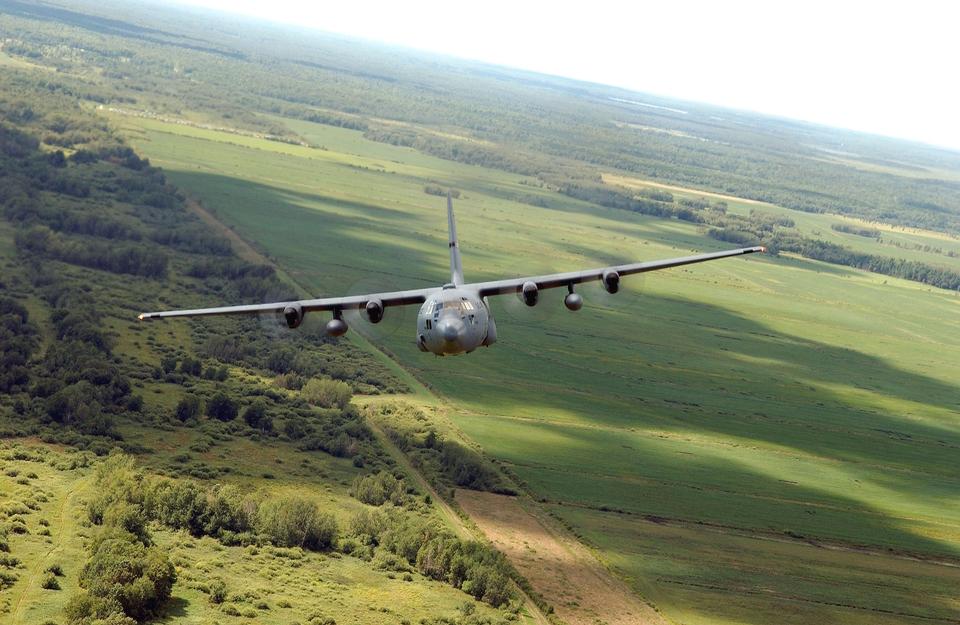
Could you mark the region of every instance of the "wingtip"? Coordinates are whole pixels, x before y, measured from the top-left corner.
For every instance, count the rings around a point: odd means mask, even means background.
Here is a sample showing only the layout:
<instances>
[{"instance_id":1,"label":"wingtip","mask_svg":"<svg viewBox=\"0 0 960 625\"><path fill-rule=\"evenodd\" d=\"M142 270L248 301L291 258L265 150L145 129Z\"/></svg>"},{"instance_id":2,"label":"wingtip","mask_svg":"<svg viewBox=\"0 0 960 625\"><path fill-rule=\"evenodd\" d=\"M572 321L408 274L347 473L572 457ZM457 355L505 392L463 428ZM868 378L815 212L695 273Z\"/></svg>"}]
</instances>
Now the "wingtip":
<instances>
[{"instance_id":1,"label":"wingtip","mask_svg":"<svg viewBox=\"0 0 960 625\"><path fill-rule=\"evenodd\" d=\"M765 246L759 246L759 251L762 253L766 253L767 251L767 247Z\"/></svg>"},{"instance_id":2,"label":"wingtip","mask_svg":"<svg viewBox=\"0 0 960 625\"><path fill-rule=\"evenodd\" d=\"M138 320L142 321L145 320L146 316L144 313L142 313L138 315Z\"/></svg>"}]
</instances>

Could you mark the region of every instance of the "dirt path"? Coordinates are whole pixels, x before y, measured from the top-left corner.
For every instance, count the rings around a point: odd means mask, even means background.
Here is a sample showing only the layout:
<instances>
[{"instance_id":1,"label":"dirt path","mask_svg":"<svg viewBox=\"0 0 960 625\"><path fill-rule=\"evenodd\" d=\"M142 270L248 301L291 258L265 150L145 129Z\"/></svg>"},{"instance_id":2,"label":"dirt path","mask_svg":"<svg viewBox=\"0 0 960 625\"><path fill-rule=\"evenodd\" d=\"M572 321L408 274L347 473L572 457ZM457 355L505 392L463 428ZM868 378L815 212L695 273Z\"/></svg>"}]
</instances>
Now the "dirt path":
<instances>
[{"instance_id":1,"label":"dirt path","mask_svg":"<svg viewBox=\"0 0 960 625\"><path fill-rule=\"evenodd\" d=\"M557 615L568 625L624 625L667 624L666 620L651 607L635 596L629 588L606 569L587 548L541 514L537 514L532 503L523 498L462 490L456 492L456 501L478 525L487 537L531 583L555 609Z\"/></svg>"}]
</instances>

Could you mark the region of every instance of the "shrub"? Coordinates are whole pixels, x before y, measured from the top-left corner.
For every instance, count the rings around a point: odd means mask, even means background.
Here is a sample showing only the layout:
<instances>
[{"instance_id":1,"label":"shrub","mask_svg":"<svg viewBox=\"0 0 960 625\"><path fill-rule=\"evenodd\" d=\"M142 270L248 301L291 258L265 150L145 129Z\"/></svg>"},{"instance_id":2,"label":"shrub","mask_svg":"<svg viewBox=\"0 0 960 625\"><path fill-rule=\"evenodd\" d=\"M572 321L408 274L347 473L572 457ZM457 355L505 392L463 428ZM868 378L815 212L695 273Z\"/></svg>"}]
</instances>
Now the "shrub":
<instances>
[{"instance_id":1,"label":"shrub","mask_svg":"<svg viewBox=\"0 0 960 625\"><path fill-rule=\"evenodd\" d=\"M346 407L352 396L352 388L344 382L330 379L314 378L305 383L301 391L301 396L308 402L312 404L330 408L337 407L342 409Z\"/></svg>"},{"instance_id":2,"label":"shrub","mask_svg":"<svg viewBox=\"0 0 960 625\"><path fill-rule=\"evenodd\" d=\"M265 402L261 400L257 400L246 408L242 416L247 425L255 429L260 429L264 431L272 431L273 426L272 419L266 413L266 406Z\"/></svg>"},{"instance_id":3,"label":"shrub","mask_svg":"<svg viewBox=\"0 0 960 625\"><path fill-rule=\"evenodd\" d=\"M221 421L230 421L236 418L238 413L238 407L236 402L224 393L218 392L215 396L208 401L206 411L208 416L215 418Z\"/></svg>"},{"instance_id":4,"label":"shrub","mask_svg":"<svg viewBox=\"0 0 960 625\"><path fill-rule=\"evenodd\" d=\"M210 590L209 596L212 603L216 604L220 604L224 602L227 596L227 588L223 580L217 579L210 584L209 590Z\"/></svg>"},{"instance_id":5,"label":"shrub","mask_svg":"<svg viewBox=\"0 0 960 625\"><path fill-rule=\"evenodd\" d=\"M286 373L275 377L274 384L281 388L289 390L301 390L305 383L304 378L298 374L294 373Z\"/></svg>"},{"instance_id":6,"label":"shrub","mask_svg":"<svg viewBox=\"0 0 960 625\"><path fill-rule=\"evenodd\" d=\"M175 414L176 418L182 422L185 422L196 417L200 412L200 399L192 395L188 395L181 398L176 407Z\"/></svg>"},{"instance_id":7,"label":"shrub","mask_svg":"<svg viewBox=\"0 0 960 625\"><path fill-rule=\"evenodd\" d=\"M60 590L61 588L59 582L56 577L53 573L46 573L42 579L41 584L41 588L49 590Z\"/></svg>"},{"instance_id":8,"label":"shrub","mask_svg":"<svg viewBox=\"0 0 960 625\"><path fill-rule=\"evenodd\" d=\"M157 614L170 596L171 590L176 578L176 572L165 551L157 547L147 547L131 538L129 534L108 529L95 541L92 555L81 572L80 583L91 600L74 608L73 614L81 618L70 618L71 622L82 621L84 616L97 618L97 614L107 604L119 605L125 615L139 621Z\"/></svg>"},{"instance_id":9,"label":"shrub","mask_svg":"<svg viewBox=\"0 0 960 625\"><path fill-rule=\"evenodd\" d=\"M202 365L199 360L191 358L184 358L180 364L180 372L186 375L196 376L200 376L202 369Z\"/></svg>"},{"instance_id":10,"label":"shrub","mask_svg":"<svg viewBox=\"0 0 960 625\"><path fill-rule=\"evenodd\" d=\"M365 543L376 545L378 544L382 535L386 532L390 525L390 518L381 510L376 510L364 509L356 513L351 519L349 526L349 530L352 535L362 539Z\"/></svg>"},{"instance_id":11,"label":"shrub","mask_svg":"<svg viewBox=\"0 0 960 625\"><path fill-rule=\"evenodd\" d=\"M403 504L406 488L403 480L398 480L390 473L383 470L377 473L365 476L357 476L352 483L350 494L361 502L371 505L378 506L390 501L397 505Z\"/></svg>"},{"instance_id":12,"label":"shrub","mask_svg":"<svg viewBox=\"0 0 960 625\"><path fill-rule=\"evenodd\" d=\"M270 500L260 505L258 512L258 529L270 539L275 545L289 547L297 546L313 550L329 549L335 541L338 533L337 521L331 514L320 511L314 502L294 496L287 496Z\"/></svg>"}]
</instances>

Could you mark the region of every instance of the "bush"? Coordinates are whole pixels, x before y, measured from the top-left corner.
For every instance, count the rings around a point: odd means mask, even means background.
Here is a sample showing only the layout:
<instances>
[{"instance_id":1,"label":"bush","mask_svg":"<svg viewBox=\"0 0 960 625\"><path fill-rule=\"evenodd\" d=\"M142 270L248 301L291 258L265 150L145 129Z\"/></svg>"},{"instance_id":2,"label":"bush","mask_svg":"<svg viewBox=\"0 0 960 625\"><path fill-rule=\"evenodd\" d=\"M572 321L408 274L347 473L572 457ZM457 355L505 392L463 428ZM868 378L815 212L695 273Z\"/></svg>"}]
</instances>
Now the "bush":
<instances>
[{"instance_id":1,"label":"bush","mask_svg":"<svg viewBox=\"0 0 960 625\"><path fill-rule=\"evenodd\" d=\"M200 412L200 399L192 395L186 395L178 403L175 410L175 417L182 422L185 422L196 417Z\"/></svg>"},{"instance_id":2,"label":"bush","mask_svg":"<svg viewBox=\"0 0 960 625\"><path fill-rule=\"evenodd\" d=\"M390 501L397 505L401 505L404 499L406 488L403 480L398 480L390 473L383 470L377 473L365 476L357 476L352 483L350 494L361 502L371 505L378 506Z\"/></svg>"},{"instance_id":3,"label":"bush","mask_svg":"<svg viewBox=\"0 0 960 625\"><path fill-rule=\"evenodd\" d=\"M209 592L210 601L215 604L219 604L223 603L227 596L227 588L225 583L222 580L218 579L212 582L209 587L210 593Z\"/></svg>"},{"instance_id":4,"label":"bush","mask_svg":"<svg viewBox=\"0 0 960 625\"><path fill-rule=\"evenodd\" d=\"M247 425L255 429L259 429L266 432L272 431L273 427L272 419L266 413L266 406L265 402L261 400L257 400L246 408L243 414L243 418Z\"/></svg>"},{"instance_id":5,"label":"bush","mask_svg":"<svg viewBox=\"0 0 960 625\"><path fill-rule=\"evenodd\" d=\"M497 608L509 603L513 597L511 578L512 571L504 556L492 548L478 542L459 540L437 524L416 519L407 518L395 521L382 536L381 548L402 557L409 563L416 566L417 571L427 577L448 583Z\"/></svg>"},{"instance_id":6,"label":"bush","mask_svg":"<svg viewBox=\"0 0 960 625\"><path fill-rule=\"evenodd\" d=\"M41 588L49 590L60 590L61 588L59 582L56 577L53 573L46 573L42 579L41 584Z\"/></svg>"},{"instance_id":7,"label":"bush","mask_svg":"<svg viewBox=\"0 0 960 625\"><path fill-rule=\"evenodd\" d=\"M352 388L344 382L330 379L320 379L314 378L305 383L301 391L301 396L308 402L312 404L330 408L337 407L342 409L346 407L352 396Z\"/></svg>"},{"instance_id":8,"label":"bush","mask_svg":"<svg viewBox=\"0 0 960 625\"><path fill-rule=\"evenodd\" d=\"M119 606L125 615L138 621L142 621L159 613L161 608L170 597L172 587L176 579L176 572L165 551L157 547L146 547L125 533L109 529L95 541L92 555L80 574L80 584L93 601L80 600L84 605L74 606L74 615L82 618L70 618L71 622L82 621L84 617L97 618L97 613L106 605ZM84 614L85 608L93 609L94 613Z\"/></svg>"},{"instance_id":9,"label":"bush","mask_svg":"<svg viewBox=\"0 0 960 625\"><path fill-rule=\"evenodd\" d=\"M184 358L180 364L180 372L186 375L196 376L200 376L202 369L202 365L199 360L191 358Z\"/></svg>"},{"instance_id":10,"label":"bush","mask_svg":"<svg viewBox=\"0 0 960 625\"><path fill-rule=\"evenodd\" d=\"M236 402L225 394L221 392L215 395L207 403L206 414L212 418L215 418L221 421L230 421L236 418L238 413L238 407Z\"/></svg>"},{"instance_id":11,"label":"bush","mask_svg":"<svg viewBox=\"0 0 960 625\"><path fill-rule=\"evenodd\" d=\"M338 532L336 520L331 514L320 511L315 503L295 496L288 496L266 501L259 507L257 521L258 530L269 538L275 545L287 547L297 546L312 550L321 550L330 548L336 540Z\"/></svg>"}]
</instances>

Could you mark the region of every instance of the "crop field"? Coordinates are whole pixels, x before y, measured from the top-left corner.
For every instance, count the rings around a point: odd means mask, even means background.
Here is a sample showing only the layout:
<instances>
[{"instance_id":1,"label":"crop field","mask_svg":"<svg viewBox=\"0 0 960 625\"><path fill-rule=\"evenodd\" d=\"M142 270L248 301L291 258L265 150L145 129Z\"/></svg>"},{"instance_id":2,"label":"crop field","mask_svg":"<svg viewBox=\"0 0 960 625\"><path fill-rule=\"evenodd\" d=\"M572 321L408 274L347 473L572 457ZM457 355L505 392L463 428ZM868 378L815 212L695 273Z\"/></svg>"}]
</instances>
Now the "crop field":
<instances>
[{"instance_id":1,"label":"crop field","mask_svg":"<svg viewBox=\"0 0 960 625\"><path fill-rule=\"evenodd\" d=\"M450 360L418 353L412 341L412 309L364 332L443 399L457 427L504 467L669 619L679 623L956 622L960 524L956 455L960 445L960 296L919 284L797 258L749 257L626 279L624 292L610 297L595 284L582 287L586 308L575 315L562 308L562 293L545 293L534 310L507 296L493 302L501 341L494 347ZM317 296L442 284L449 272L442 198L423 193L427 184L458 189L458 227L468 281L724 249L692 224L599 207L551 192L520 175L441 160L404 148L369 142L357 131L292 121L288 125L314 147L310 148L151 120L110 115L137 150L165 170L170 178ZM873 239L828 231L832 218L779 209L803 228L814 228L875 253L891 253ZM957 263L953 257L915 249L909 252L932 263ZM920 231L895 234L912 243L936 240ZM546 207L516 201L530 193L543 197ZM938 239L944 250L957 248L957 241Z\"/></svg>"}]
</instances>

